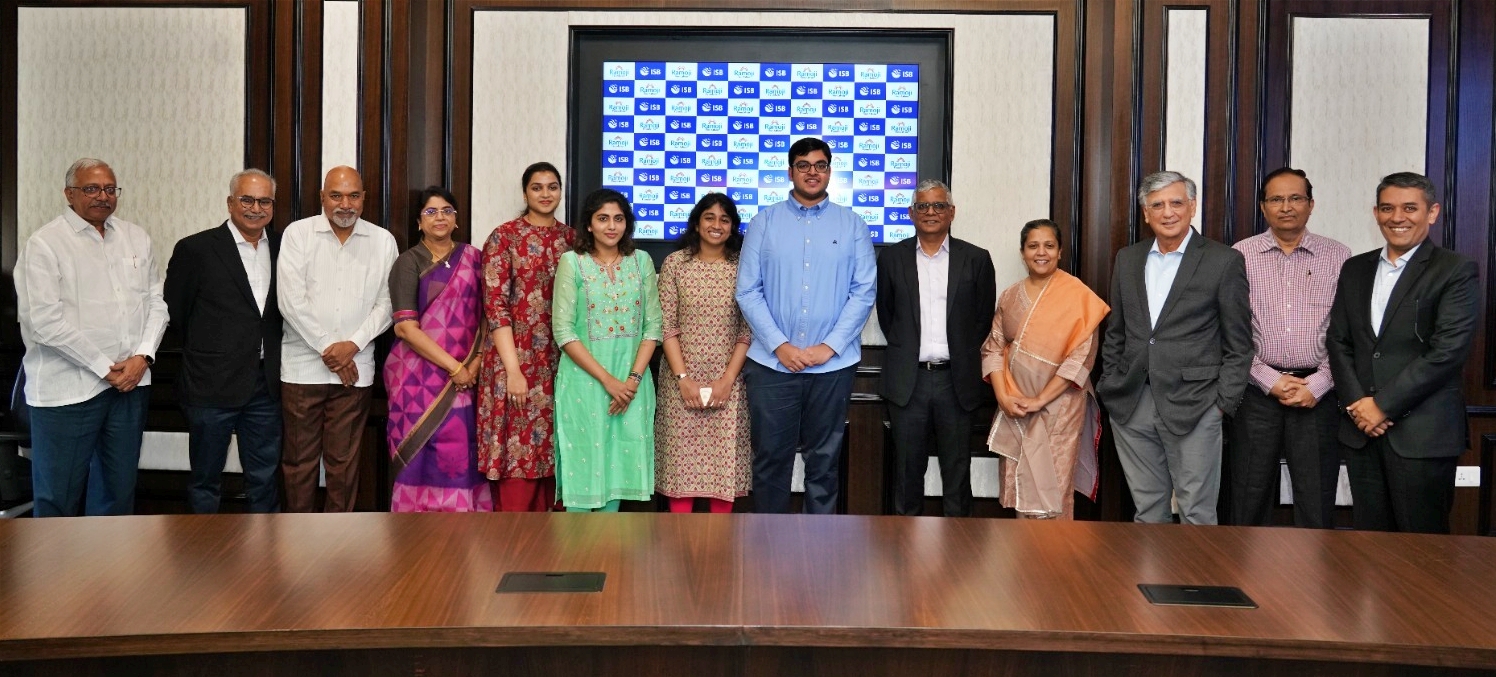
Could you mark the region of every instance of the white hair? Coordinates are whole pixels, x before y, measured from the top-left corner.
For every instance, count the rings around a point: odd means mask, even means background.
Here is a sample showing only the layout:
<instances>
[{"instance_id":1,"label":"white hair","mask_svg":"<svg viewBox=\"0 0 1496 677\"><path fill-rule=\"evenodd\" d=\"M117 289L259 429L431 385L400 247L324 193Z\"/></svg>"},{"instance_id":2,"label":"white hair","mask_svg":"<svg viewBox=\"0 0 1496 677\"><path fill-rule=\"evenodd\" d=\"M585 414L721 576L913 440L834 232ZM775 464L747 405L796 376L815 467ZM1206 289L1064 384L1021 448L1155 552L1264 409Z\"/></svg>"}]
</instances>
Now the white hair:
<instances>
[{"instance_id":1,"label":"white hair","mask_svg":"<svg viewBox=\"0 0 1496 677\"><path fill-rule=\"evenodd\" d=\"M65 176L65 188L69 188L74 187L77 175L79 172L100 167L113 170L104 161L92 158L81 158L73 163L67 170Z\"/></svg>"},{"instance_id":2,"label":"white hair","mask_svg":"<svg viewBox=\"0 0 1496 677\"><path fill-rule=\"evenodd\" d=\"M1184 182L1188 200L1195 200L1197 195L1197 188L1195 182L1182 174L1172 171L1162 171L1145 176L1141 181L1137 196L1140 207L1146 207L1147 195L1163 189L1172 184Z\"/></svg>"}]
</instances>

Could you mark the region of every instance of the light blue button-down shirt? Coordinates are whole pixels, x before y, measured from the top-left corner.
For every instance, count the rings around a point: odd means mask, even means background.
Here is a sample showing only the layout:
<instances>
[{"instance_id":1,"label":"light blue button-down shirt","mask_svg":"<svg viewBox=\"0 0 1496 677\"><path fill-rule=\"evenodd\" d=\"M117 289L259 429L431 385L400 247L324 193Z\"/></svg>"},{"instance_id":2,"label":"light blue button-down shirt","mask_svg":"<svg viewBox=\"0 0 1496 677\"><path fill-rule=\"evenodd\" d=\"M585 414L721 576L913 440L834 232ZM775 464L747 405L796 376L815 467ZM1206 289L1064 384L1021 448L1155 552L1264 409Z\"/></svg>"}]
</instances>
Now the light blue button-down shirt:
<instances>
[{"instance_id":1,"label":"light blue button-down shirt","mask_svg":"<svg viewBox=\"0 0 1496 677\"><path fill-rule=\"evenodd\" d=\"M1193 235L1192 226L1186 233L1178 248L1174 251L1166 254L1161 252L1155 239L1146 258L1145 267L1145 286L1147 294L1151 320L1150 327L1155 327L1174 281L1188 245Z\"/></svg>"},{"instance_id":2,"label":"light blue button-down shirt","mask_svg":"<svg viewBox=\"0 0 1496 677\"><path fill-rule=\"evenodd\" d=\"M1379 256L1371 297L1370 308L1371 328L1375 336L1379 336L1385 313L1391 294L1407 265L1422 243L1420 243L1398 257L1395 263L1388 258L1388 248L1384 245Z\"/></svg>"},{"instance_id":3,"label":"light blue button-down shirt","mask_svg":"<svg viewBox=\"0 0 1496 677\"><path fill-rule=\"evenodd\" d=\"M749 224L739 259L736 299L753 335L748 357L761 365L788 373L773 352L785 342L804 349L824 342L837 353L831 360L801 373L825 373L851 366L860 361L860 337L875 300L876 262L868 226L853 210L826 200L807 208L792 198L761 210Z\"/></svg>"}]
</instances>

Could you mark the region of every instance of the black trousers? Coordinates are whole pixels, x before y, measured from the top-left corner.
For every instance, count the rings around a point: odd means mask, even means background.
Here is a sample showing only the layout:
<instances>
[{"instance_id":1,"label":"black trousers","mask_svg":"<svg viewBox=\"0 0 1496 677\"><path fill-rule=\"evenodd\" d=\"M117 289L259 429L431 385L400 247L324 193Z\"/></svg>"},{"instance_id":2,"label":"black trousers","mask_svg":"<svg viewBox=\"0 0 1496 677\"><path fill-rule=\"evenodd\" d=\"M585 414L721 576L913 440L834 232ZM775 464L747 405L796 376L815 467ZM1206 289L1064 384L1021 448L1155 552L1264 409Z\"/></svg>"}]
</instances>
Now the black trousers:
<instances>
[{"instance_id":1,"label":"black trousers","mask_svg":"<svg viewBox=\"0 0 1496 677\"><path fill-rule=\"evenodd\" d=\"M1384 438L1373 438L1363 449L1345 448L1353 500L1353 519L1356 530L1387 531L1448 534L1450 530L1449 515L1454 499L1454 480L1459 457L1431 458L1405 458L1394 452Z\"/></svg>"},{"instance_id":2,"label":"black trousers","mask_svg":"<svg viewBox=\"0 0 1496 677\"><path fill-rule=\"evenodd\" d=\"M961 406L952 387L950 370L933 371L917 370L913 393L907 405L901 407L888 403L895 456L894 507L898 515L918 515L922 513L924 497L924 479L930 453L927 443L933 430L943 486L943 511L946 516L969 516L973 507L970 479L970 444L972 415Z\"/></svg>"},{"instance_id":3,"label":"black trousers","mask_svg":"<svg viewBox=\"0 0 1496 677\"><path fill-rule=\"evenodd\" d=\"M1311 528L1332 528L1334 503L1340 465L1340 445L1337 438L1339 419L1343 414L1333 391L1328 393L1311 409L1284 406L1250 383L1232 420L1232 443L1229 462L1230 485L1229 504L1230 525L1271 526L1273 508L1278 499L1280 479L1279 458L1287 459L1293 493L1295 526Z\"/></svg>"}]
</instances>

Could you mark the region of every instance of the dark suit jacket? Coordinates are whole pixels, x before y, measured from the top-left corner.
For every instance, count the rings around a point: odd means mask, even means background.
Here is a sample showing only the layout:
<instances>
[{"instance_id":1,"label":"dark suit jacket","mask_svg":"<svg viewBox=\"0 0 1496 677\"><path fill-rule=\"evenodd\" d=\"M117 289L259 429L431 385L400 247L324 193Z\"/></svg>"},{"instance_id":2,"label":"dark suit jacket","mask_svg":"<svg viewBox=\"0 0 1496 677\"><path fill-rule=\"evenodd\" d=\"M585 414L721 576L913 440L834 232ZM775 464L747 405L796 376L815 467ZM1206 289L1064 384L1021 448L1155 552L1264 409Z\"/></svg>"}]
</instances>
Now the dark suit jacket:
<instances>
[{"instance_id":1,"label":"dark suit jacket","mask_svg":"<svg viewBox=\"0 0 1496 677\"><path fill-rule=\"evenodd\" d=\"M1145 276L1145 264L1153 238L1123 248L1116 256L1111 287L1111 313L1105 331L1102 351L1103 369L1096 391L1112 417L1125 421L1131 417L1144 387L1150 387L1161 423L1173 434L1188 434L1212 405L1229 415L1233 414L1246 388L1253 351L1251 316L1244 257L1234 249L1193 232L1155 328L1151 327Z\"/></svg>"},{"instance_id":2,"label":"dark suit jacket","mask_svg":"<svg viewBox=\"0 0 1496 677\"><path fill-rule=\"evenodd\" d=\"M262 317L257 305L233 237L224 224L179 240L168 264L164 290L172 327L182 336L183 364L177 384L180 403L194 406L232 408L243 406L254 394L256 370L262 369L272 399L279 400L282 318L276 303L275 259L278 255L279 239L266 229L272 262L271 284ZM263 368L259 357L262 344L264 351Z\"/></svg>"},{"instance_id":3,"label":"dark suit jacket","mask_svg":"<svg viewBox=\"0 0 1496 677\"><path fill-rule=\"evenodd\" d=\"M1370 302L1381 249L1350 258L1342 268L1326 337L1326 347L1337 393L1343 406L1369 395L1394 424L1385 435L1394 453L1407 458L1436 458L1458 456L1466 449L1468 438L1465 405L1461 391L1461 375L1474 337L1478 314L1478 280L1476 263L1426 240L1413 255L1393 289L1385 311L1379 336L1371 330ZM1338 433L1342 444L1362 449L1369 439L1345 416Z\"/></svg>"},{"instance_id":4,"label":"dark suit jacket","mask_svg":"<svg viewBox=\"0 0 1496 677\"><path fill-rule=\"evenodd\" d=\"M968 412L980 406L985 385L982 380L980 348L990 330L996 301L995 273L989 253L984 249L953 237L949 241L949 272L945 313L947 341L951 354L952 382L959 402ZM899 406L907 405L913 392L919 355L921 313L916 258L918 245L917 238L912 237L884 248L878 256L876 306L880 326L887 340L880 390L881 396Z\"/></svg>"}]
</instances>

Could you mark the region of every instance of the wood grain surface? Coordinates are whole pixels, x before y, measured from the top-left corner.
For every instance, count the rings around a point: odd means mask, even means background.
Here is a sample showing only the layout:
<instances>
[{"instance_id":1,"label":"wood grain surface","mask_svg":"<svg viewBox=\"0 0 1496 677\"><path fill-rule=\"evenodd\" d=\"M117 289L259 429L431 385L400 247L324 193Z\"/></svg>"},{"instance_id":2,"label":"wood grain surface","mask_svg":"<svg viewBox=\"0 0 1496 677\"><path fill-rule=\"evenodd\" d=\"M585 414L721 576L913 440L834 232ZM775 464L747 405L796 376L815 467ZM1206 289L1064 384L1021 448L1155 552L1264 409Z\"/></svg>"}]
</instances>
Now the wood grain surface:
<instances>
[{"instance_id":1,"label":"wood grain surface","mask_svg":"<svg viewBox=\"0 0 1496 677\"><path fill-rule=\"evenodd\" d=\"M586 646L645 647L866 649L851 656L902 650L955 650L969 653L1036 652L1404 664L1448 668L1496 669L1496 539L1251 528L969 519L731 514L355 514L340 515L177 515L0 521L0 661L190 654ZM1138 582L1239 586L1261 606L1256 610L1151 606L1137 591ZM495 594L500 578L509 571L603 571L608 578L601 594Z\"/></svg>"}]
</instances>

